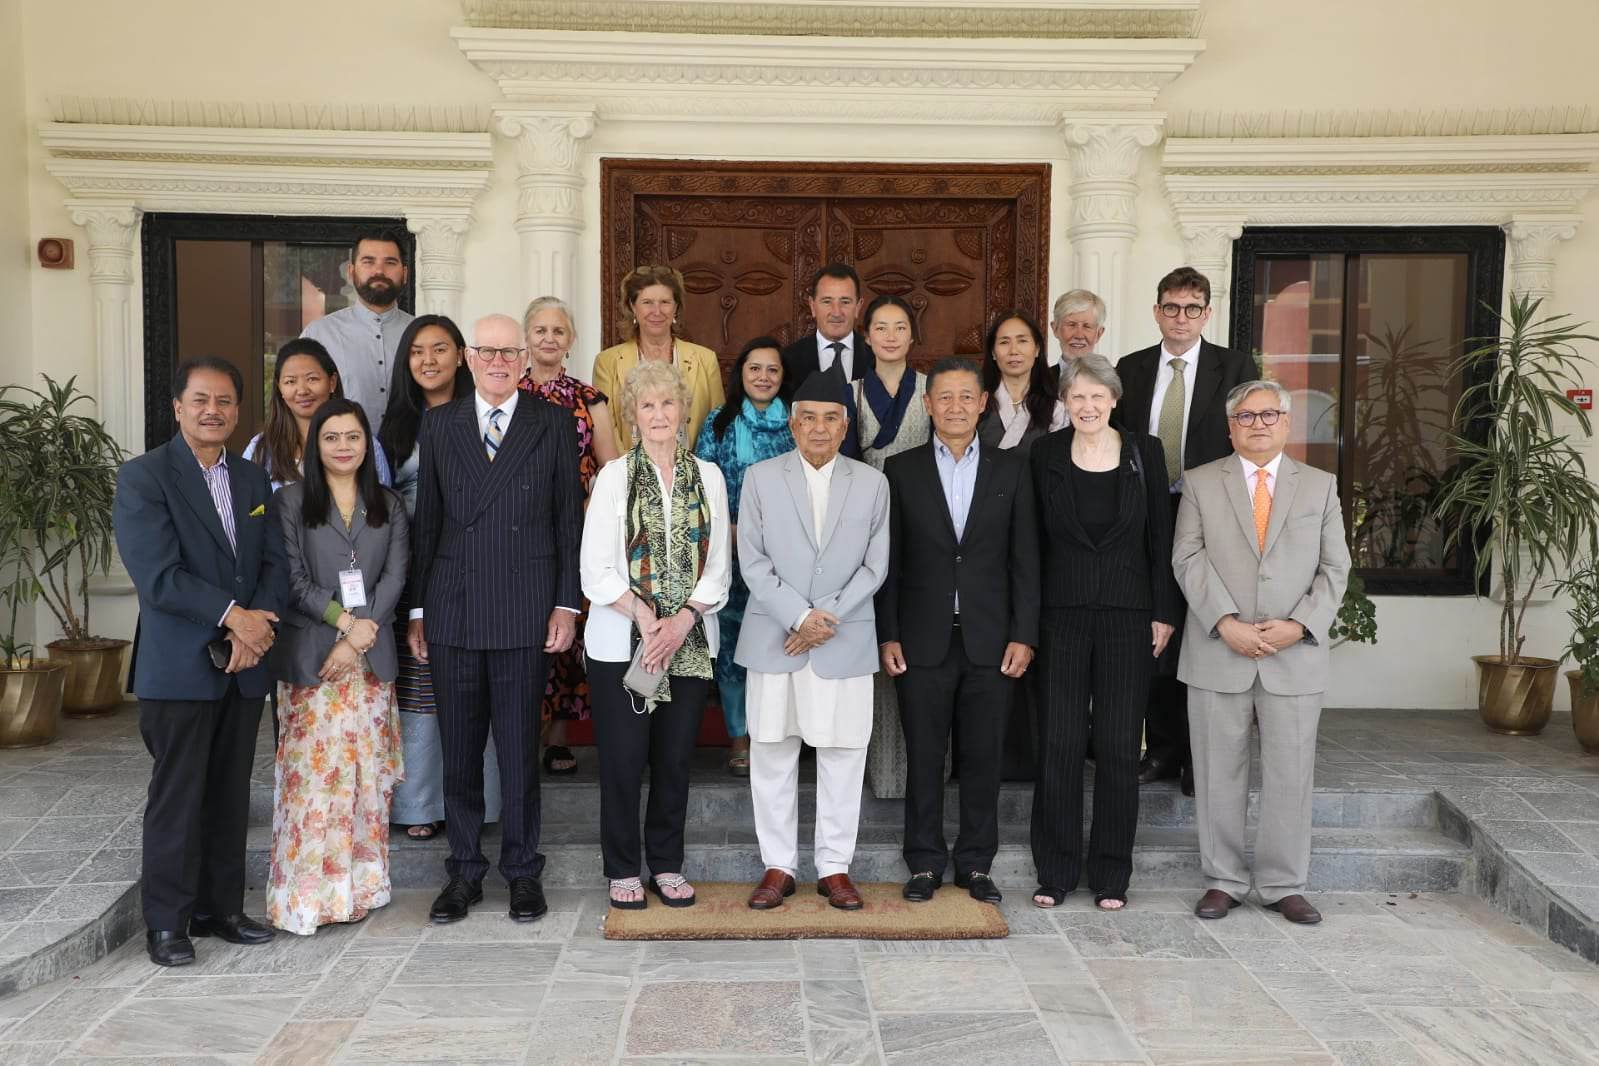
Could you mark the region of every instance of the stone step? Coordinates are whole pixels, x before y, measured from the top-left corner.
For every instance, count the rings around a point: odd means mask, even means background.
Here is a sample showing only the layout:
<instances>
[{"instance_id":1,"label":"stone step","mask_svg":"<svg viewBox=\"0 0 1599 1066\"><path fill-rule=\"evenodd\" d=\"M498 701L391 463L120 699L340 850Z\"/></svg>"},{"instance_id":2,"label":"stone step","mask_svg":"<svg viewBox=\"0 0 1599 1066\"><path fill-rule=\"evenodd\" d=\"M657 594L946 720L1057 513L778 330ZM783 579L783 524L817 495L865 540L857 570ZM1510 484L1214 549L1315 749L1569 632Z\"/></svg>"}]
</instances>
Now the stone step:
<instances>
[{"instance_id":1,"label":"stone step","mask_svg":"<svg viewBox=\"0 0 1599 1066\"><path fill-rule=\"evenodd\" d=\"M1413 828L1362 829L1324 828L1312 832L1311 888L1321 891L1455 891L1468 873L1470 849L1436 831ZM1198 889L1202 883L1196 831L1190 827L1141 827L1134 849L1134 889ZM696 880L756 881L763 869L752 833L743 841L744 830L708 830L692 827L687 834L685 869ZM547 887L592 888L604 884L596 829L550 825L541 848L547 859L544 881ZM391 844L390 871L394 888L433 888L443 884L447 845L442 836L425 842L397 837ZM857 880L899 882L908 876L897 835L884 827L863 827L851 872ZM991 872L1000 884L1022 891L1034 885L1034 868L1024 826L1008 825L1002 830L1002 844ZM250 829L246 873L253 888L265 884L271 839L269 827L257 826ZM801 877L814 880L810 846L812 827L801 825ZM482 848L492 863L499 851L498 830L486 829Z\"/></svg>"},{"instance_id":2,"label":"stone step","mask_svg":"<svg viewBox=\"0 0 1599 1066\"><path fill-rule=\"evenodd\" d=\"M1438 825L1436 799L1431 791L1350 791L1317 789L1313 797L1313 827L1364 829L1399 828L1432 829ZM686 822L690 826L754 827L748 781L700 774L692 778ZM544 782L541 792L544 823L597 824L600 800L598 782L565 779ZM1138 824L1142 827L1192 827L1195 822L1194 800L1182 795L1174 782L1163 782L1141 788ZM1026 823L1030 820L1033 791L1031 783L1007 783L1001 787L999 811L1000 824ZM868 789L862 800L861 825L903 826L903 800L875 798ZM270 785L256 784L251 793L251 825L271 825L273 796ZM815 785L806 781L800 788L801 818L810 818L815 802ZM946 789L945 812L951 819L958 813L958 785L952 784ZM1260 793L1252 790L1247 814L1252 825L1256 821ZM1092 808L1091 781L1085 790L1085 819Z\"/></svg>"}]
</instances>

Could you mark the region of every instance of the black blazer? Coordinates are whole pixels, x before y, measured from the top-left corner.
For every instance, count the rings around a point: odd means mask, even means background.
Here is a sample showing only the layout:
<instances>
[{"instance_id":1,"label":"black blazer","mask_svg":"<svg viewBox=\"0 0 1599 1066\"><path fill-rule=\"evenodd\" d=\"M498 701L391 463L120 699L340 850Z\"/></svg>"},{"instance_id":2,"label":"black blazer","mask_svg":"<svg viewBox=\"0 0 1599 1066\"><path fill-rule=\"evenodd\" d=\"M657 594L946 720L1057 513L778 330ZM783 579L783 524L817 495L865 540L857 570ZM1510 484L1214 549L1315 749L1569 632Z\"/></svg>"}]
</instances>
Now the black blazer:
<instances>
[{"instance_id":1,"label":"black blazer","mask_svg":"<svg viewBox=\"0 0 1599 1066\"><path fill-rule=\"evenodd\" d=\"M1180 618L1178 591L1173 572L1171 504L1161 441L1146 434L1122 433L1118 517L1099 544L1093 543L1079 521L1071 473L1071 448L1076 430L1070 426L1034 442L1030 457L1042 535L1043 604L1045 608L1088 607L1151 610L1155 620L1176 626Z\"/></svg>"},{"instance_id":2,"label":"black blazer","mask_svg":"<svg viewBox=\"0 0 1599 1066\"><path fill-rule=\"evenodd\" d=\"M581 608L578 568L582 512L576 441L569 412L522 392L493 463L489 462L479 431L473 394L427 411L419 437L419 473L412 537L411 583L404 602L423 607L427 641L477 650L543 647L551 611L557 606Z\"/></svg>"},{"instance_id":3,"label":"black blazer","mask_svg":"<svg viewBox=\"0 0 1599 1066\"><path fill-rule=\"evenodd\" d=\"M268 510L272 494L270 482L261 468L236 454L226 455L237 548L231 548L195 455L180 435L123 464L119 471L113 506L113 523L118 549L138 595L139 613L129 687L141 699L206 702L223 698L233 677L214 667L205 646L224 633L217 624L230 603L283 615L287 584L284 551L280 532ZM262 698L273 684L265 658L260 665L235 674L241 697Z\"/></svg>"},{"instance_id":4,"label":"black blazer","mask_svg":"<svg viewBox=\"0 0 1599 1066\"><path fill-rule=\"evenodd\" d=\"M976 664L997 666L1002 663L1006 644L1014 641L1037 647L1040 598L1038 530L1031 479L1024 454L980 446L974 492L961 540L957 541L937 469L932 441L887 459L884 472L890 487L890 553L887 577L875 600L879 642L899 641L910 666L938 666L948 652L957 589L960 595L961 635L967 657Z\"/></svg>"},{"instance_id":5,"label":"black blazer","mask_svg":"<svg viewBox=\"0 0 1599 1066\"><path fill-rule=\"evenodd\" d=\"M782 349L780 353L784 372L780 394L787 404L802 382L820 368L820 346L815 329ZM862 378L867 367L875 365L875 357L864 335L857 329L852 336L852 381Z\"/></svg>"},{"instance_id":6,"label":"black blazer","mask_svg":"<svg viewBox=\"0 0 1599 1066\"><path fill-rule=\"evenodd\" d=\"M1193 394L1190 402L1183 456L1184 469L1191 469L1231 454L1232 447L1225 414L1225 399L1236 385L1259 378L1258 368L1249 355L1221 347L1201 338ZM1113 422L1119 428L1139 433L1155 434L1159 426L1149 417L1162 348L1157 345L1124 356L1115 366L1123 385L1123 394L1116 407Z\"/></svg>"}]
</instances>

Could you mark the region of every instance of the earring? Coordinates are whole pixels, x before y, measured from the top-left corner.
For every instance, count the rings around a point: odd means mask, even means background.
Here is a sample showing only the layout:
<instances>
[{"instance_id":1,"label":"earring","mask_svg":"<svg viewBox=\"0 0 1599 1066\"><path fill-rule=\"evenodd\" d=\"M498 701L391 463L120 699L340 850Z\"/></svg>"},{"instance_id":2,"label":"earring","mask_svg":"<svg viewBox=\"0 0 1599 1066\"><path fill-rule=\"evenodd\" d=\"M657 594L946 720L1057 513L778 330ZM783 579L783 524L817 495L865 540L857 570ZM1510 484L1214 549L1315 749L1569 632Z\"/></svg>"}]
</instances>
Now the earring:
<instances>
[{"instance_id":1,"label":"earring","mask_svg":"<svg viewBox=\"0 0 1599 1066\"><path fill-rule=\"evenodd\" d=\"M685 447L687 441L686 426L680 425L676 433L677 441L679 447Z\"/></svg>"},{"instance_id":2,"label":"earring","mask_svg":"<svg viewBox=\"0 0 1599 1066\"><path fill-rule=\"evenodd\" d=\"M631 428L631 440L633 445L637 446L640 440L640 431L637 424L633 424Z\"/></svg>"}]
</instances>

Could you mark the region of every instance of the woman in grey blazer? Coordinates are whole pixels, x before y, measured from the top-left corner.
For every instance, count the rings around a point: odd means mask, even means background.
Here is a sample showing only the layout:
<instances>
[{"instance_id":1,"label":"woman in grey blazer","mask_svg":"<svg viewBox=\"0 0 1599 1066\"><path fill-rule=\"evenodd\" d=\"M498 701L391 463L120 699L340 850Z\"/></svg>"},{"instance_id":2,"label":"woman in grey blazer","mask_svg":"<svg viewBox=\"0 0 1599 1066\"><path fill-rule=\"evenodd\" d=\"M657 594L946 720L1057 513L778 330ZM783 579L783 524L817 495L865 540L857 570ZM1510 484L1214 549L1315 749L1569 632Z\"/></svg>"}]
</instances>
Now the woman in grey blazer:
<instances>
[{"instance_id":1,"label":"woman in grey blazer","mask_svg":"<svg viewBox=\"0 0 1599 1066\"><path fill-rule=\"evenodd\" d=\"M398 668L392 619L405 583L409 558L407 517L400 495L378 483L369 421L358 403L334 398L319 408L309 424L303 481L284 487L273 500L284 541L290 592L280 637L273 650L274 676L278 679L281 728L276 756L273 840L267 895L267 918L276 927L306 936L325 924L357 921L389 901L388 838L389 807L394 785L404 775L394 683Z\"/></svg>"}]
</instances>

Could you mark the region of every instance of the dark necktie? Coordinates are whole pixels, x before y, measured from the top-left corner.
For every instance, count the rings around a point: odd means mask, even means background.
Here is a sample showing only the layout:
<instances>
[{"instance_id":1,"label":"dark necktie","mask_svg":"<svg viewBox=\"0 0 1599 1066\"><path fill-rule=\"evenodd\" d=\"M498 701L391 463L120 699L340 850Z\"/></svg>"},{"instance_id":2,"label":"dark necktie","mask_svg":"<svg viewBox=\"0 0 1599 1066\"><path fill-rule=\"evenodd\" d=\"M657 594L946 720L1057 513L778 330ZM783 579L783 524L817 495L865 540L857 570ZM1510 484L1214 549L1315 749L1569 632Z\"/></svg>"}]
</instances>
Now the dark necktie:
<instances>
[{"instance_id":1,"label":"dark necktie","mask_svg":"<svg viewBox=\"0 0 1599 1066\"><path fill-rule=\"evenodd\" d=\"M841 364L842 354L846 345L839 341L833 341L826 346L833 352L833 360L831 365L839 365L841 371L846 369Z\"/></svg>"}]
</instances>

